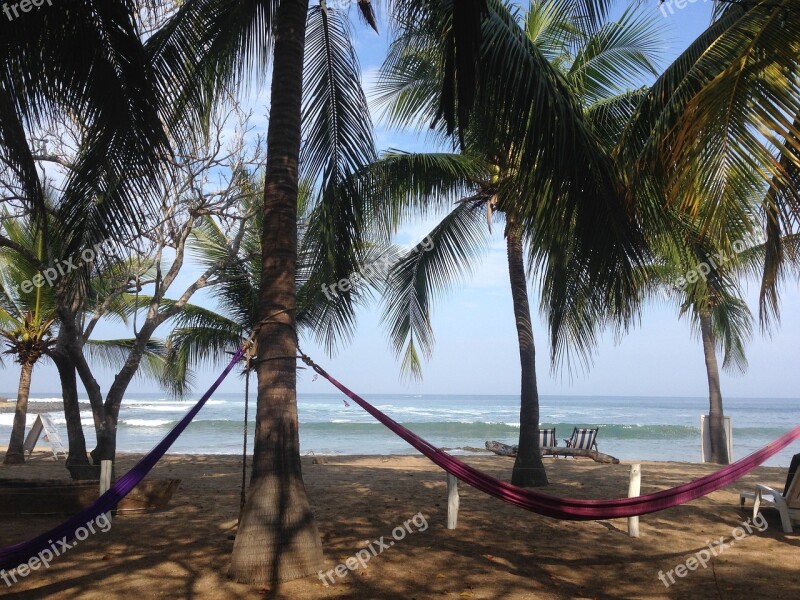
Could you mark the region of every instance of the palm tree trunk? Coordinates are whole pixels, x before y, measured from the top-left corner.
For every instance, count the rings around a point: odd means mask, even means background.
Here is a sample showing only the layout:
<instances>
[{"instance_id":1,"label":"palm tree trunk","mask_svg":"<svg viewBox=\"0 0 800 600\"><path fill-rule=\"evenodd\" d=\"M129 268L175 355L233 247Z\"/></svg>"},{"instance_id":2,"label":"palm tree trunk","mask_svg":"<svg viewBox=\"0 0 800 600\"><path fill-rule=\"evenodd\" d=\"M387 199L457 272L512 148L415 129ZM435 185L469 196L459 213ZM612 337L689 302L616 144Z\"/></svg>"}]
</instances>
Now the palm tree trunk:
<instances>
[{"instance_id":1,"label":"palm tree trunk","mask_svg":"<svg viewBox=\"0 0 800 600\"><path fill-rule=\"evenodd\" d=\"M247 500L235 541L229 574L238 581L276 586L279 582L317 573L324 563L320 538L308 501L301 473L296 396L295 274L297 255L297 201L304 44L308 0L282 0L276 15L271 106L268 132L259 316L261 325L257 338L257 356L258 394L252 475Z\"/></svg>"},{"instance_id":2,"label":"palm tree trunk","mask_svg":"<svg viewBox=\"0 0 800 600\"><path fill-rule=\"evenodd\" d=\"M719 464L729 464L730 457L728 457L726 436L724 426L724 417L719 374L715 348L715 340L712 325L712 318L710 313L700 313L700 319L701 331L709 389L709 426L711 450L708 462Z\"/></svg>"},{"instance_id":3,"label":"palm tree trunk","mask_svg":"<svg viewBox=\"0 0 800 600\"><path fill-rule=\"evenodd\" d=\"M538 433L539 421L539 404L535 365L535 350L523 257L523 246L519 228L511 216L507 214L506 237L509 272L519 348L521 374L520 430L517 455L512 473L512 481L513 485L530 487L547 485L548 481L540 453Z\"/></svg>"},{"instance_id":4,"label":"palm tree trunk","mask_svg":"<svg viewBox=\"0 0 800 600\"><path fill-rule=\"evenodd\" d=\"M11 435L7 451L4 460L4 464L21 464L25 462L24 455L24 441L28 403L32 372L34 366L34 362L22 362L19 382L16 406Z\"/></svg>"}]
</instances>

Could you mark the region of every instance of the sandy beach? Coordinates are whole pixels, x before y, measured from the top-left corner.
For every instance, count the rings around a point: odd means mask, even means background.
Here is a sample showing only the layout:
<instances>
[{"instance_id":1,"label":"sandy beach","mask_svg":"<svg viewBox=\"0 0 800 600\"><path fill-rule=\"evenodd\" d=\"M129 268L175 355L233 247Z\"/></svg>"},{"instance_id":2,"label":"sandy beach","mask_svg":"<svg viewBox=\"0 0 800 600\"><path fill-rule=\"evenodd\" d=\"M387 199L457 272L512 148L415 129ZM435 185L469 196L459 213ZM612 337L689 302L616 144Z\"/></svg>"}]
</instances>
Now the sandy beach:
<instances>
[{"instance_id":1,"label":"sandy beach","mask_svg":"<svg viewBox=\"0 0 800 600\"><path fill-rule=\"evenodd\" d=\"M446 530L446 479L442 471L419 456L365 456L304 458L304 476L325 549L329 570L383 535L389 540L393 529L421 511L428 529L414 532L335 583L326 587L316 576L292 582L272 591L231 583L225 576L238 516L241 458L230 456L170 455L153 470L152 477L179 477L183 482L165 511L117 515L109 532L95 534L55 560L48 570L39 570L0 592L7 598L183 598L202 599L235 598L327 599L332 598L418 600L440 598L504 599L633 598L792 598L800 596L800 532L783 534L776 513L766 511L768 527L726 547L705 569L698 567L667 587L658 578L659 571L668 572L722 536L730 544L733 530L751 515L738 509L738 489L751 488L756 481L782 488L786 470L762 467L736 485L680 507L641 517L641 538L629 538L625 520L574 523L550 519L522 511L462 485L458 529ZM609 498L627 494L629 464L603 465L586 460L547 460L550 494L582 498ZM643 462L643 494L665 488L714 471L712 466L696 464ZM58 524L56 516L2 517L0 544L19 542ZM66 476L63 465L39 451L26 466L0 467L0 477L50 478ZM468 458L471 464L501 477L510 475L511 458L493 457ZM117 467L124 470L133 465L136 455L121 455Z\"/></svg>"}]
</instances>

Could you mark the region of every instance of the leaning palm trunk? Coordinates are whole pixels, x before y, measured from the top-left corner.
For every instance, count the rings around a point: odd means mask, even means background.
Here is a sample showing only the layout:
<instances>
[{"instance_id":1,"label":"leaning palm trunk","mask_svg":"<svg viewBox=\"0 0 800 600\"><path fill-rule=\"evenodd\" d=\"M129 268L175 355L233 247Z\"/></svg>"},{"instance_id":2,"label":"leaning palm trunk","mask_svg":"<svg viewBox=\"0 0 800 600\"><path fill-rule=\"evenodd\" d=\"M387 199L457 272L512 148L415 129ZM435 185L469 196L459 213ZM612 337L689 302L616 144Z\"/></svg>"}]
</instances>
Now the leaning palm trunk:
<instances>
[{"instance_id":1,"label":"leaning palm trunk","mask_svg":"<svg viewBox=\"0 0 800 600\"><path fill-rule=\"evenodd\" d=\"M15 412L9 444L3 464L19 464L24 463L24 441L29 395L32 374L34 363L27 361L22 363L22 367L19 381L17 399Z\"/></svg>"},{"instance_id":2,"label":"leaning palm trunk","mask_svg":"<svg viewBox=\"0 0 800 600\"><path fill-rule=\"evenodd\" d=\"M523 246L519 227L511 216L507 216L506 237L509 272L518 339L521 371L520 429L517 455L512 473L512 484L519 486L546 486L548 482L540 453L538 432L539 420L539 405L535 366L535 350L523 258Z\"/></svg>"},{"instance_id":3,"label":"leaning palm trunk","mask_svg":"<svg viewBox=\"0 0 800 600\"><path fill-rule=\"evenodd\" d=\"M724 419L719 372L716 355L714 334L712 328L712 316L708 313L702 313L700 317L701 332L709 387L709 428L711 448L709 462L720 464L729 464L730 457L728 455L726 438L724 426Z\"/></svg>"},{"instance_id":4,"label":"leaning palm trunk","mask_svg":"<svg viewBox=\"0 0 800 600\"><path fill-rule=\"evenodd\" d=\"M257 338L257 356L258 394L253 468L248 496L234 544L230 575L239 582L275 585L279 582L316 573L323 565L321 541L307 498L301 472L296 395L295 275L297 252L297 200L304 42L308 0L283 0L276 15L271 108L269 124L262 252L262 265L259 316L261 325Z\"/></svg>"}]
</instances>

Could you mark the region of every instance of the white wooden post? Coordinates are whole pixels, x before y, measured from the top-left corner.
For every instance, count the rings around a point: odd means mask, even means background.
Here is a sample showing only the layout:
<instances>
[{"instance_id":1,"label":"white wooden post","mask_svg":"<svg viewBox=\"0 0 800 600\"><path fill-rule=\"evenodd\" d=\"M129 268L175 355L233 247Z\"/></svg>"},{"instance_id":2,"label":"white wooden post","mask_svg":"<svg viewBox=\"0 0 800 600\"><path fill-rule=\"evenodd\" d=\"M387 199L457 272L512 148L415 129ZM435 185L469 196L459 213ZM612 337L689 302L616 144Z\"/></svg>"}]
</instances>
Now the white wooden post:
<instances>
[{"instance_id":1,"label":"white wooden post","mask_svg":"<svg viewBox=\"0 0 800 600\"><path fill-rule=\"evenodd\" d=\"M447 476L448 500L447 509L447 529L455 529L457 525L457 521L459 506L458 479L453 475L448 473Z\"/></svg>"},{"instance_id":2,"label":"white wooden post","mask_svg":"<svg viewBox=\"0 0 800 600\"><path fill-rule=\"evenodd\" d=\"M630 476L628 497L637 497L640 495L641 479L641 464L632 464L630 470ZM639 516L628 517L628 532L630 537L639 537Z\"/></svg>"},{"instance_id":3,"label":"white wooden post","mask_svg":"<svg viewBox=\"0 0 800 600\"><path fill-rule=\"evenodd\" d=\"M100 487L100 495L106 492L111 486L112 460L101 460ZM107 520L111 522L111 513L110 511L105 514Z\"/></svg>"}]
</instances>

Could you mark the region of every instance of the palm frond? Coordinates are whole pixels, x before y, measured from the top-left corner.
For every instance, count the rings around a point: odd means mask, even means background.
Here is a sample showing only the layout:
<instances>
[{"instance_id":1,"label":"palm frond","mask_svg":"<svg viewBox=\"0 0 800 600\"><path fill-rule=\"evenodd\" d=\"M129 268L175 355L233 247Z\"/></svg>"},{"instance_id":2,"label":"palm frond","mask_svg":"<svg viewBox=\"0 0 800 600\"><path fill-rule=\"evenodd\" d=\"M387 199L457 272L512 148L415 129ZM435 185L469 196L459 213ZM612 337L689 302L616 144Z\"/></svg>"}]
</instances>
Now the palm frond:
<instances>
[{"instance_id":1,"label":"palm frond","mask_svg":"<svg viewBox=\"0 0 800 600\"><path fill-rule=\"evenodd\" d=\"M241 345L245 332L243 328L235 322L211 311L193 306L188 306L174 321L174 327L166 343L165 353L166 365L161 378L161 384L177 396L182 396L192 387L194 379L193 370L205 366L213 366L225 361L226 352L233 352Z\"/></svg>"},{"instance_id":2,"label":"palm frond","mask_svg":"<svg viewBox=\"0 0 800 600\"><path fill-rule=\"evenodd\" d=\"M380 159L367 167L359 175L362 192L374 198L376 216L388 232L394 232L399 223L414 216L424 218L444 209L450 209L458 199L478 192L479 185L490 180L490 166L479 156L468 153L455 154L447 153L412 153L390 150L382 154Z\"/></svg>"},{"instance_id":3,"label":"palm frond","mask_svg":"<svg viewBox=\"0 0 800 600\"><path fill-rule=\"evenodd\" d=\"M604 23L598 31L584 40L578 41L578 51L566 74L568 81L580 95L584 104L590 106L599 101L624 93L634 87L640 87L643 79L649 77L656 78L659 74L659 66L664 54L663 25L661 17L628 7L616 21Z\"/></svg>"},{"instance_id":4,"label":"palm frond","mask_svg":"<svg viewBox=\"0 0 800 600\"><path fill-rule=\"evenodd\" d=\"M4 67L0 73L0 86L8 96L0 101L5 132L20 124L30 129L47 124L54 115L66 115L84 127L85 136L66 186L62 226L65 234L78 234L71 227L82 225L81 231L99 227L99 241L112 233L121 236L133 232L140 221L151 196L160 160L168 150L167 140L158 118L159 99L154 88L151 68L143 49L135 23L135 3L131 0L112 2L91 0L75 4L55 4L44 10L35 10L16 20L0 19L0 52L4 57ZM30 198L39 220L45 209L43 195L36 193ZM106 221L92 219L82 222L82 208L104 214ZM23 167L29 191L36 192L29 165ZM21 142L17 134L11 142L19 165ZM14 103L13 111L9 106L9 98ZM74 241L67 244L74 251Z\"/></svg>"},{"instance_id":5,"label":"palm frond","mask_svg":"<svg viewBox=\"0 0 800 600\"><path fill-rule=\"evenodd\" d=\"M396 354L403 357L401 371L405 376L421 377L422 358L430 356L434 341L430 320L433 301L444 294L457 280L471 274L476 257L486 250L487 231L485 224L485 201L468 200L461 203L443 219L427 236L427 247L417 248L409 252L391 269L384 299L383 319L389 331L391 344Z\"/></svg>"},{"instance_id":6,"label":"palm frond","mask_svg":"<svg viewBox=\"0 0 800 600\"><path fill-rule=\"evenodd\" d=\"M318 6L309 9L306 39L303 112L304 138L301 160L303 172L312 179L320 178L322 187L334 187L341 184L344 177L374 160L375 156L368 105L361 86L359 64L351 44L349 26L346 17L337 11Z\"/></svg>"},{"instance_id":7,"label":"palm frond","mask_svg":"<svg viewBox=\"0 0 800 600\"><path fill-rule=\"evenodd\" d=\"M786 2L745 4L725 12L661 75L640 107L619 148L625 163L632 165L632 190L652 189L657 196L668 199L696 218L701 212L705 228L710 236L718 235L729 211L734 210L743 194L762 198L769 181L796 196L785 168L780 167L780 155L796 163L792 148L798 147L793 118L800 113L798 82L791 74L797 65L794 19L800 18L795 10L784 10Z\"/></svg>"},{"instance_id":8,"label":"palm frond","mask_svg":"<svg viewBox=\"0 0 800 600\"><path fill-rule=\"evenodd\" d=\"M194 139L199 131L207 135L209 119L215 103L224 98L228 90L247 88L251 81L257 84L265 79L273 42L273 27L279 0L185 0L171 20L147 41L146 50L152 62L160 90L165 99L163 117L170 129L187 140Z\"/></svg>"},{"instance_id":9,"label":"palm frond","mask_svg":"<svg viewBox=\"0 0 800 600\"><path fill-rule=\"evenodd\" d=\"M84 346L87 359L117 372L129 357L131 351L136 344L136 339L101 340L88 340ZM147 344L141 359L140 365L135 376L152 379L161 382L163 377L163 373L167 366L164 343L158 340L151 339Z\"/></svg>"}]
</instances>

